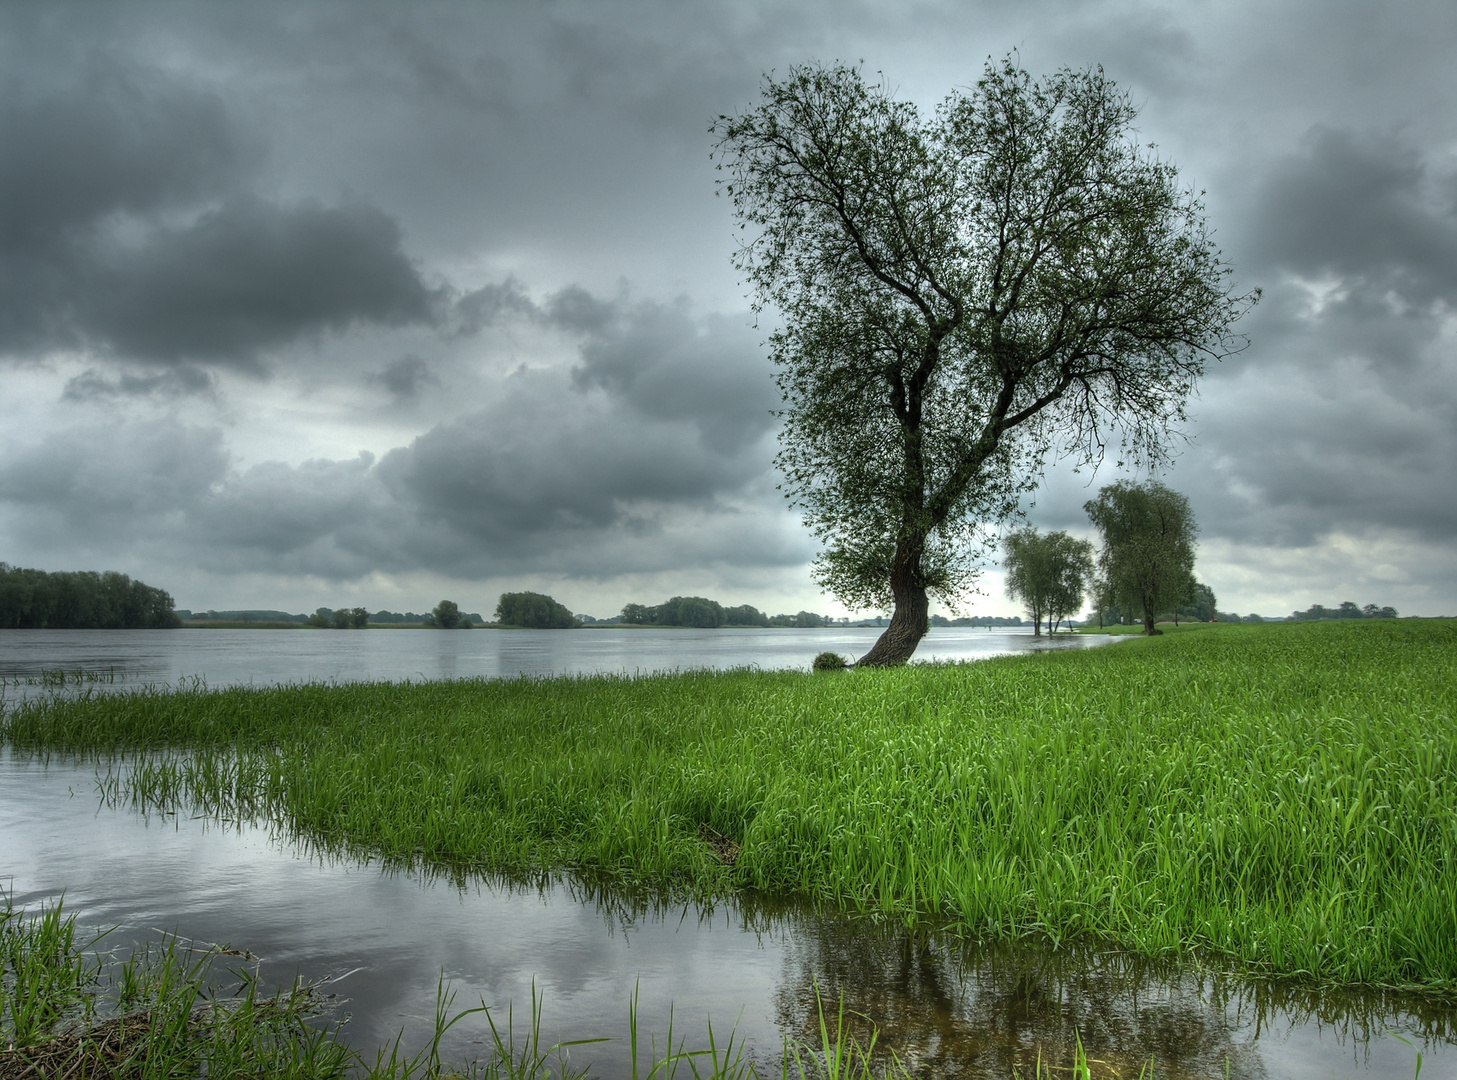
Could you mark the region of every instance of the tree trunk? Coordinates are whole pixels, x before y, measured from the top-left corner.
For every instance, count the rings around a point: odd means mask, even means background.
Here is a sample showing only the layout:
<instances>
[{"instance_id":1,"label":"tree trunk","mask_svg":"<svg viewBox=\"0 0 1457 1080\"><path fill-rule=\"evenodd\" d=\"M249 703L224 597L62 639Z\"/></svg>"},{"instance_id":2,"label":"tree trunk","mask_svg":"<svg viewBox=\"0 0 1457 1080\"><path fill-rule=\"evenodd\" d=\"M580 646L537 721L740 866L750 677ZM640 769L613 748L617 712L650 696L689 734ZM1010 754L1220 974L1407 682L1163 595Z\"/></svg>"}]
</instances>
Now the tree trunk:
<instances>
[{"instance_id":1,"label":"tree trunk","mask_svg":"<svg viewBox=\"0 0 1457 1080\"><path fill-rule=\"evenodd\" d=\"M1150 608L1145 605L1144 614L1144 626L1146 635L1152 636L1163 633L1155 627L1155 615L1152 614Z\"/></svg>"},{"instance_id":2,"label":"tree trunk","mask_svg":"<svg viewBox=\"0 0 1457 1080\"><path fill-rule=\"evenodd\" d=\"M856 666L867 667L882 667L897 666L907 662L926 633L928 616L928 597L926 589L913 581L916 575L908 568L898 569L892 572L892 593L895 603L892 621L868 653L858 660Z\"/></svg>"}]
</instances>

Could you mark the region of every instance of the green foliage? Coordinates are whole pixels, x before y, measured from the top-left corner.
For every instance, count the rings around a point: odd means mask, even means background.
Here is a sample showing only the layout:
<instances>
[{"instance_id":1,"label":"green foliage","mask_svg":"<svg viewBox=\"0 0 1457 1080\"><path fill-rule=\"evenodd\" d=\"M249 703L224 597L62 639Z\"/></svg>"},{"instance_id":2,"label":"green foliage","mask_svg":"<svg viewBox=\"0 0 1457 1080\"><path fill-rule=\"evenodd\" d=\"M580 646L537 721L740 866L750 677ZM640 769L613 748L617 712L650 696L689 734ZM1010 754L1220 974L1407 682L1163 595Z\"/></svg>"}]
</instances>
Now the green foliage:
<instances>
[{"instance_id":1,"label":"green foliage","mask_svg":"<svg viewBox=\"0 0 1457 1080\"><path fill-rule=\"evenodd\" d=\"M452 601L442 599L431 612L431 625L444 629L454 629L460 626L462 618L458 605Z\"/></svg>"},{"instance_id":2,"label":"green foliage","mask_svg":"<svg viewBox=\"0 0 1457 1080\"><path fill-rule=\"evenodd\" d=\"M495 621L503 625L527 628L545 629L578 628L581 624L568 608L546 595L529 591L504 593L500 595L495 613Z\"/></svg>"},{"instance_id":3,"label":"green foliage","mask_svg":"<svg viewBox=\"0 0 1457 1080\"><path fill-rule=\"evenodd\" d=\"M648 880L795 892L863 910L956 923L979 936L1096 934L1151 955L1196 948L1316 981L1457 985L1457 621L1355 620L1257 625L1191 624L1188 632L1091 649L956 665L856 670L853 679L824 679L793 672L692 672L635 679L595 677L151 692L20 703L0 719L0 739L13 747L130 755L112 778L118 798L237 817L267 818L325 848L375 854L399 863L524 869L569 866ZM698 834L704 824L742 847L731 871L707 857Z\"/></svg>"},{"instance_id":4,"label":"green foliage","mask_svg":"<svg viewBox=\"0 0 1457 1080\"><path fill-rule=\"evenodd\" d=\"M831 625L833 621L830 617L802 610L795 614L779 614L767 619L767 624L776 627L811 628L817 628Z\"/></svg>"},{"instance_id":5,"label":"green foliage","mask_svg":"<svg viewBox=\"0 0 1457 1080\"><path fill-rule=\"evenodd\" d=\"M625 605L621 614L621 621L628 624L714 628L725 626L768 626L772 624L770 619L756 608L750 605L726 607L716 601L701 597L687 597L675 596L661 604L654 606L632 603Z\"/></svg>"},{"instance_id":6,"label":"green foliage","mask_svg":"<svg viewBox=\"0 0 1457 1080\"><path fill-rule=\"evenodd\" d=\"M816 655L812 662L812 670L817 671L843 670L851 665L848 659L832 651L825 651Z\"/></svg>"},{"instance_id":7,"label":"green foliage","mask_svg":"<svg viewBox=\"0 0 1457 1080\"><path fill-rule=\"evenodd\" d=\"M1191 576L1187 592L1174 612L1176 623L1181 616L1201 622L1220 621L1220 615L1217 610L1217 600L1214 592L1209 586L1192 578ZM1239 621L1238 616L1226 616L1224 621Z\"/></svg>"},{"instance_id":8,"label":"green foliage","mask_svg":"<svg viewBox=\"0 0 1457 1080\"><path fill-rule=\"evenodd\" d=\"M368 622L368 612L362 606L351 609L338 609L332 612L330 622L334 629L361 629L366 627Z\"/></svg>"},{"instance_id":9,"label":"green foliage","mask_svg":"<svg viewBox=\"0 0 1457 1080\"><path fill-rule=\"evenodd\" d=\"M363 608L358 607L351 609L332 609L321 607L303 621L304 626L316 628L353 629L364 629L369 621L369 613Z\"/></svg>"},{"instance_id":10,"label":"green foliage","mask_svg":"<svg viewBox=\"0 0 1457 1080\"><path fill-rule=\"evenodd\" d=\"M63 913L60 903L32 914L15 910L7 894L0 917L0 1076L155 1080L196 1077L265 1078L291 1080L585 1080L592 1067L572 1065L572 1051L611 1039L587 1038L547 1043L542 1036L543 997L533 983L525 1031L518 1031L515 1010L509 1003L502 1017L483 1004L454 1012L455 994L442 976L437 988L433 1039L412 1057L402 1055L399 1038L370 1057L344 1043L340 1027L321 1024L321 1003L311 987L300 982L271 996L262 994L258 969L229 969L226 981L235 990L224 998L215 986L225 947L188 948L175 936L134 950L123 962L86 951L76 940L74 914ZM871 1071L877 1034L873 1024L864 1045L853 1036L842 1001L838 1013L829 1015L816 987L817 1045L785 1040L778 1074L784 1080L875 1080L908 1076L892 1058L889 1068ZM699 1080L757 1080L760 1074L732 1030L721 1045L709 1024L705 1048L693 1049L674 1031L672 1017L663 1044L650 1037L651 1055L641 1062L637 993L626 1002L632 1075L669 1080L681 1066ZM486 1058L454 1066L441 1059L441 1043L452 1027L474 1014L484 1014L491 1035Z\"/></svg>"},{"instance_id":11,"label":"green foliage","mask_svg":"<svg viewBox=\"0 0 1457 1080\"><path fill-rule=\"evenodd\" d=\"M1045 620L1050 634L1064 618L1077 612L1082 606L1084 594L1094 573L1093 547L1088 541L1075 539L1063 531L1039 534L1035 528L1026 527L1010 533L1004 542L1007 596L1022 600L1032 615L1035 634L1041 634L1041 623Z\"/></svg>"},{"instance_id":12,"label":"green foliage","mask_svg":"<svg viewBox=\"0 0 1457 1080\"><path fill-rule=\"evenodd\" d=\"M972 575L988 526L1013 513L1054 449L1087 460L1100 458L1110 430L1120 431L1130 460L1157 460L1206 359L1242 346L1230 327L1255 298L1234 295L1196 198L1179 186L1175 169L1138 143L1131 100L1096 68L1033 78L1010 58L987 67L974 89L953 91L930 117L851 67L809 65L765 82L760 107L716 123L724 187L746 232L735 263L756 292L756 308L772 307L783 321L770 340L785 404L779 461L787 493L825 547L815 566L818 581L853 608L896 606L888 634L863 663L904 661L923 632L928 590L954 605Z\"/></svg>"},{"instance_id":13,"label":"green foliage","mask_svg":"<svg viewBox=\"0 0 1457 1080\"><path fill-rule=\"evenodd\" d=\"M172 628L181 625L169 593L116 572L54 572L14 567L0 561L0 628L101 629Z\"/></svg>"},{"instance_id":14,"label":"green foliage","mask_svg":"<svg viewBox=\"0 0 1457 1080\"><path fill-rule=\"evenodd\" d=\"M1085 503L1085 511L1104 537L1099 566L1109 592L1119 607L1140 613L1147 634L1156 634L1155 621L1190 595L1194 585L1193 570L1196 527L1187 497L1152 479L1143 485L1124 480L1102 488L1097 499Z\"/></svg>"},{"instance_id":15,"label":"green foliage","mask_svg":"<svg viewBox=\"0 0 1457 1080\"><path fill-rule=\"evenodd\" d=\"M1289 618L1293 621L1313 621L1370 618L1397 618L1399 613L1392 607L1378 607L1373 604L1368 604L1360 608L1353 602L1347 600L1334 609L1324 607L1318 604L1313 605L1307 610L1294 612Z\"/></svg>"}]
</instances>

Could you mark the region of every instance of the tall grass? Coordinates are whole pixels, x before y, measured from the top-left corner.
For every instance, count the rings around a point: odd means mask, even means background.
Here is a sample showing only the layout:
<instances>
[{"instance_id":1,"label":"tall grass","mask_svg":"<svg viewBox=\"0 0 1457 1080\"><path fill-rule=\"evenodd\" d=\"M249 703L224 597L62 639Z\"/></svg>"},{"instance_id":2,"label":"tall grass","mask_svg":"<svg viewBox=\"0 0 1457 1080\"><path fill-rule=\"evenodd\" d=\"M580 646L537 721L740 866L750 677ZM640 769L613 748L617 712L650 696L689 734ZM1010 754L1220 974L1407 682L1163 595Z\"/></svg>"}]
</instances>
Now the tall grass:
<instances>
[{"instance_id":1,"label":"tall grass","mask_svg":"<svg viewBox=\"0 0 1457 1080\"><path fill-rule=\"evenodd\" d=\"M454 994L442 979L438 987L433 1039L415 1055L402 1054L399 1039L370 1056L344 1043L341 1025L326 1026L311 988L301 983L271 995L262 992L256 970L228 971L238 989L224 997L216 992L221 946L191 950L173 937L136 951L119 964L107 964L99 952L88 955L76 936L75 916L63 914L60 903L30 913L15 909L6 895L0 908L0 1079L55 1077L65 1080L177 1080L189 1077L269 1077L281 1080L431 1080L444 1077L477 1080L583 1080L591 1068L571 1065L569 1050L610 1039L594 1038L546 1045L541 1038L542 1001L533 989L526 1029L518 1033L513 1009L498 1023L486 1006L454 1010ZM632 1080L757 1080L761 1076L732 1030L721 1045L709 1026L707 1047L687 1050L682 1039L675 1045L671 1021L662 1053L653 1039L649 1055L641 1056L635 994L627 1012ZM873 1035L863 1048L846 1029L843 1001L833 1023L817 996L820 1045L783 1044L779 1080L874 1080L908 1076L893 1060L888 1067L872 1069ZM486 1058L454 1066L441 1058L442 1039L456 1023L476 1013L484 1013L493 1039Z\"/></svg>"},{"instance_id":2,"label":"tall grass","mask_svg":"<svg viewBox=\"0 0 1457 1080\"><path fill-rule=\"evenodd\" d=\"M812 676L786 672L693 672L637 679L599 677L141 693L23 704L0 722L0 737L17 748L129 756L111 775L112 795L154 808L195 804L215 814L268 818L316 842L439 866L517 869L571 867L709 890L737 886L790 891L900 918L949 920L984 936L1099 934L1149 956L1208 950L1274 973L1334 982L1457 987L1457 622L1384 621L1223 626L1098 649L952 665ZM723 864L704 835L738 845L732 867Z\"/></svg>"}]
</instances>

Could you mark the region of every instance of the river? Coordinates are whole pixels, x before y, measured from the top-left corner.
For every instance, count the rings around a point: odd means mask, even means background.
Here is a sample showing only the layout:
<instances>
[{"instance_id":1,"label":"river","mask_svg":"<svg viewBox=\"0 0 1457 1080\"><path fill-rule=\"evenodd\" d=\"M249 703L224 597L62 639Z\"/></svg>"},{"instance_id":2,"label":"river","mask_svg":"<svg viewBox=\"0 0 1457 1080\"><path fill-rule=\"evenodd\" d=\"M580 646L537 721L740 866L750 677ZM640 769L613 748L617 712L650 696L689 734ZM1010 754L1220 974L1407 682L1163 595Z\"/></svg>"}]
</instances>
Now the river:
<instances>
[{"instance_id":1,"label":"river","mask_svg":"<svg viewBox=\"0 0 1457 1080\"><path fill-rule=\"evenodd\" d=\"M808 669L814 656L825 650L856 658L869 649L881 630L849 627L813 629L594 628L574 631L373 629L361 631L294 629L60 630L0 630L0 691L10 703L43 694L60 683L106 691L200 680L210 686L320 682L390 681L606 673L637 674L677 669L746 667ZM968 660L1037 650L1092 647L1118 639L1099 635L1032 636L1031 632L935 627L917 649L916 660Z\"/></svg>"}]
</instances>

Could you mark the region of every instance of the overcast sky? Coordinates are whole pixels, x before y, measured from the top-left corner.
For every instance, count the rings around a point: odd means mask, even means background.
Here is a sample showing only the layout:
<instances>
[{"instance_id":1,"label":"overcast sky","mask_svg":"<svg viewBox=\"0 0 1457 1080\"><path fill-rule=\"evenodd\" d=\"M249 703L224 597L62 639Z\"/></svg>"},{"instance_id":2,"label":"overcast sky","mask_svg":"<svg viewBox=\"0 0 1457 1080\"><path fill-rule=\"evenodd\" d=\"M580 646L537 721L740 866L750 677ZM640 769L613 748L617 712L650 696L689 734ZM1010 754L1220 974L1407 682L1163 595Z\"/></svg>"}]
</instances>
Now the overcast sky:
<instances>
[{"instance_id":1,"label":"overcast sky","mask_svg":"<svg viewBox=\"0 0 1457 1080\"><path fill-rule=\"evenodd\" d=\"M1320 601L1393 604L1404 614L1457 614L1457 4L1437 3L797 3L589 3L105 5L4 4L0 22L0 561L46 569L117 569L169 590L181 607L426 609L444 596L488 614L499 591L534 587L595 616L682 592L778 610L844 611L812 583L813 543L776 489L772 372L730 260L735 230L709 158L712 118L754 106L765 74L809 61L860 61L925 110L1013 48L1032 72L1100 64L1140 105L1139 132L1206 194L1209 218L1241 289L1262 287L1265 299L1241 325L1252 345L1204 378L1178 458L1162 479L1188 495L1202 530L1197 571L1227 610L1279 615ZM1090 535L1082 506L1115 472L1077 473L1052 465L1029 520ZM992 565L967 610L1014 613Z\"/></svg>"}]
</instances>

